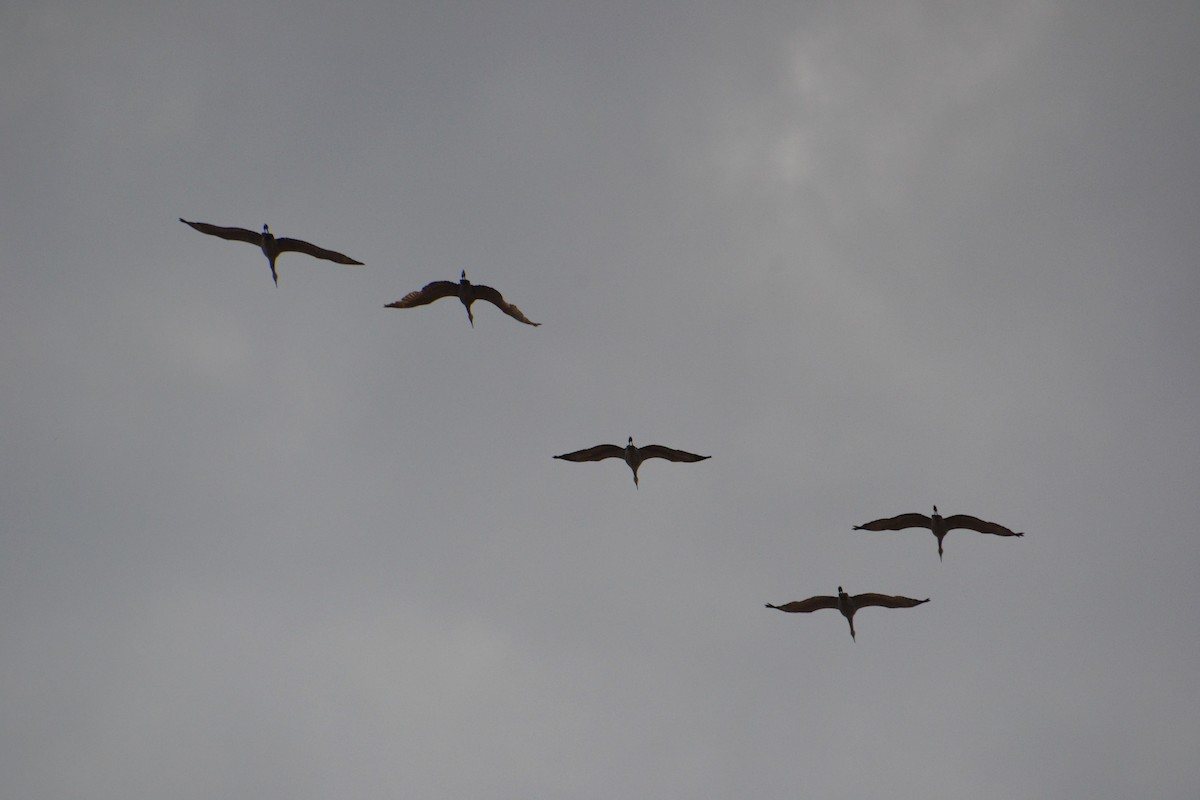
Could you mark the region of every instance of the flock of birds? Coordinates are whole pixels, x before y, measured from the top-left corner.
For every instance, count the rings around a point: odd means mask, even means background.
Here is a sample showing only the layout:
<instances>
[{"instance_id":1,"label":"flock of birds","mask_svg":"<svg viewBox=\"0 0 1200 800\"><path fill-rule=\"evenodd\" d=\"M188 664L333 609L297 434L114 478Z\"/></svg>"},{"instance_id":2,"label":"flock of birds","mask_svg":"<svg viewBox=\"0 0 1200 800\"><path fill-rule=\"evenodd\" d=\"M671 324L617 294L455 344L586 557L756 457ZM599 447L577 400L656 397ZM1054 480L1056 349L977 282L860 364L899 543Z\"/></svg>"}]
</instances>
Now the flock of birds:
<instances>
[{"instance_id":1,"label":"flock of birds","mask_svg":"<svg viewBox=\"0 0 1200 800\"><path fill-rule=\"evenodd\" d=\"M261 233L238 227L225 227L179 219L199 232L228 240L241 241L259 246L268 261L274 283L278 286L276 260L283 252L298 252L340 264L362 266L363 263L338 252L319 247L303 240L284 237L276 238L265 223ZM400 300L384 306L390 308L408 308L429 304L444 297L457 296L465 307L472 327L473 321L471 306L477 299L492 303L509 316L531 326L541 325L526 318L519 308L505 301L500 292L492 287L470 283L463 269L459 283L444 280L431 282L418 291L411 292Z\"/></svg>"},{"instance_id":2,"label":"flock of birds","mask_svg":"<svg viewBox=\"0 0 1200 800\"><path fill-rule=\"evenodd\" d=\"M284 237L276 238L265 223L261 233L239 227L225 227L179 219L199 232L229 240L240 241L259 246L268 261L274 283L278 286L276 260L283 252L297 252L343 265L364 265L339 252L322 248L302 240ZM434 281L384 307L403 309L426 305L443 298L457 296L465 308L472 328L474 323L471 307L477 299L491 303L507 315L529 326L541 325L528 319L518 307L506 301L499 291L489 286L470 283L464 269L458 282L442 280ZM882 531L898 531L913 528L929 529L937 539L939 560L943 559L943 539L950 530L961 529L1005 537L1022 537L1024 532L1015 532L1002 525L964 514L942 517L934 504L932 516L912 512L853 526L853 530ZM852 640L856 640L854 616L859 609L871 606L890 608L910 608L929 602L908 597L873 593L850 595L839 585L837 596L819 595L781 605L766 604L766 607L789 613L809 613L822 609L837 609L848 621ZM638 469L646 459L659 458L674 462L695 463L711 457L659 445L636 446L631 435L626 445L602 444L552 457L574 462L598 461L613 458L622 458L632 471L634 484L638 488Z\"/></svg>"},{"instance_id":3,"label":"flock of birds","mask_svg":"<svg viewBox=\"0 0 1200 800\"><path fill-rule=\"evenodd\" d=\"M943 557L942 540L951 529L964 529L989 534L1011 537L1023 537L1024 532L1015 532L1002 525L965 514L956 514L949 517L942 517L934 504L932 517L917 513L906 513L894 517L878 519L852 528L856 530L883 531L897 531L912 528L927 528L937 537L939 560ZM910 608L928 602L929 598L922 600L907 597L868 593L850 596L839 586L837 596L820 595L778 606L767 603L766 607L790 613L807 613L826 608L837 608L848 621L852 638L856 640L853 616L861 607L874 606L889 608Z\"/></svg>"}]
</instances>

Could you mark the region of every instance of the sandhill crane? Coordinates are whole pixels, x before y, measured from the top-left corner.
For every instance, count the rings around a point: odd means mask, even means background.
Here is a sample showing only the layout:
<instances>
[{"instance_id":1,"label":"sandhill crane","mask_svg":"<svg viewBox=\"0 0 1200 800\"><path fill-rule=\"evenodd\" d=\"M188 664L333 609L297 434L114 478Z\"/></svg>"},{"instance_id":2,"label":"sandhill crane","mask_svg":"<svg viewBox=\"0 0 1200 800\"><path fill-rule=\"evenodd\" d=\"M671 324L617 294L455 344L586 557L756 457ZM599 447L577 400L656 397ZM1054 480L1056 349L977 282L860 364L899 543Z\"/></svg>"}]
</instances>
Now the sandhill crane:
<instances>
[{"instance_id":1,"label":"sandhill crane","mask_svg":"<svg viewBox=\"0 0 1200 800\"><path fill-rule=\"evenodd\" d=\"M597 461L609 458L623 458L632 471L635 487L638 487L638 469L642 462L651 458L661 458L676 462L697 462L710 458L710 456L703 456L658 445L651 445L640 448L634 445L632 435L625 447L612 444L604 444L565 454L553 456L553 458L576 462Z\"/></svg>"},{"instance_id":2,"label":"sandhill crane","mask_svg":"<svg viewBox=\"0 0 1200 800\"><path fill-rule=\"evenodd\" d=\"M909 513L890 518L880 519L852 528L856 530L885 531L921 527L930 529L937 538L939 558L941 561L943 553L942 539L951 529L968 529L983 533L1011 537L1024 537L1024 532L1015 532L997 523L985 521L970 515L958 514L942 518L934 504L932 517L917 513Z\"/></svg>"},{"instance_id":3,"label":"sandhill crane","mask_svg":"<svg viewBox=\"0 0 1200 800\"><path fill-rule=\"evenodd\" d=\"M780 606L765 604L767 608L771 608L790 613L808 613L820 609L837 608L849 622L852 640L856 641L856 636L853 619L855 612L861 608L868 606L877 606L889 608L909 608L929 602L929 598L921 600L900 596L893 596L874 593L867 593L850 596L839 586L837 596L814 596L802 601L794 601Z\"/></svg>"},{"instance_id":4,"label":"sandhill crane","mask_svg":"<svg viewBox=\"0 0 1200 800\"><path fill-rule=\"evenodd\" d=\"M477 300L484 300L497 306L501 311L519 321L532 326L537 326L541 324L530 321L516 306L506 302L500 292L492 287L470 283L463 269L459 283L444 280L431 282L418 291L411 292L398 301L386 305L387 308L408 308L428 304L445 297L457 296L466 308L471 325L473 328L473 317L470 305Z\"/></svg>"},{"instance_id":5,"label":"sandhill crane","mask_svg":"<svg viewBox=\"0 0 1200 800\"><path fill-rule=\"evenodd\" d=\"M268 260L274 282L278 286L278 280L275 263L279 255L285 252L298 252L307 254L313 257L345 265L362 265L362 263L338 252L325 249L304 241L286 237L276 238L265 223L261 233L237 227L223 227L201 222L194 222L179 218L184 223L200 232L228 240L242 241L259 246Z\"/></svg>"}]
</instances>

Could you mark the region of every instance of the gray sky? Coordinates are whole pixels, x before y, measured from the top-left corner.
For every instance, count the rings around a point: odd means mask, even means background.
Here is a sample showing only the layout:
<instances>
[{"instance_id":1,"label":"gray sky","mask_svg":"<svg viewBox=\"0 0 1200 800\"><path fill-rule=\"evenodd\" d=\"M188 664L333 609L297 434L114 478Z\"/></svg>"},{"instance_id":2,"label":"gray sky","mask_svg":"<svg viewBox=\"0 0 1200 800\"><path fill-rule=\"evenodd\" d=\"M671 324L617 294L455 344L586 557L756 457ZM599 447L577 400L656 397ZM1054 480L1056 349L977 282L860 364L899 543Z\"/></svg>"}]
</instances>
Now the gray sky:
<instances>
[{"instance_id":1,"label":"gray sky","mask_svg":"<svg viewBox=\"0 0 1200 800\"><path fill-rule=\"evenodd\" d=\"M1200 626L1200 491L1200 226L1200 6L1191 2L825 2L71 3L0 4L0 448L0 770L8 796L34 798L921 798L1195 798L1200 790ZM950 533L943 563L928 532L852 533L851 525L936 504L1028 532L1023 540ZM277 290L258 251L190 231L178 216L303 238L367 262L357 269L284 254ZM397 312L383 305L464 268L544 325L532 329L478 304L474 330L457 301ZM637 491L623 463L567 464L550 456L629 436L713 456L701 464L646 463ZM855 643L836 611L789 616L762 607L837 590L932 597L919 609L861 611Z\"/></svg>"}]
</instances>

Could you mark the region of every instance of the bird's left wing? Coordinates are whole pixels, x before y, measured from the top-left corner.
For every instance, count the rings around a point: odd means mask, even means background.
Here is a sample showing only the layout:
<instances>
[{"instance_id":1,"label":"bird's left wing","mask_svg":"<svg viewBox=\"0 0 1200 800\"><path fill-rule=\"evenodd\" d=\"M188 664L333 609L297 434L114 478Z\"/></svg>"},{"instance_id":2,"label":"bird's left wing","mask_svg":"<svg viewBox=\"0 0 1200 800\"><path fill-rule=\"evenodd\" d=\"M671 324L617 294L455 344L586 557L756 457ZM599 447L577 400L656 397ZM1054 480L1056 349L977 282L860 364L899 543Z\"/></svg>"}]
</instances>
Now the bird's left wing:
<instances>
[{"instance_id":1,"label":"bird's left wing","mask_svg":"<svg viewBox=\"0 0 1200 800\"><path fill-rule=\"evenodd\" d=\"M933 519L923 514L917 513L908 513L889 518L878 519L859 526L854 526L854 530L868 530L875 531L898 530L914 527L920 527L931 528Z\"/></svg>"},{"instance_id":2,"label":"bird's left wing","mask_svg":"<svg viewBox=\"0 0 1200 800\"><path fill-rule=\"evenodd\" d=\"M832 608L837 608L837 598L832 596L814 596L804 600L796 601L777 606L766 603L766 607L775 609L790 613L806 613L821 609Z\"/></svg>"},{"instance_id":3,"label":"bird's left wing","mask_svg":"<svg viewBox=\"0 0 1200 800\"><path fill-rule=\"evenodd\" d=\"M929 598L921 600L900 596L892 596L875 593L865 593L852 596L851 601L857 609L866 606L879 606L889 608L908 608L929 602Z\"/></svg>"},{"instance_id":4,"label":"bird's left wing","mask_svg":"<svg viewBox=\"0 0 1200 800\"><path fill-rule=\"evenodd\" d=\"M493 304L506 314L521 322L533 326L540 326L540 323L535 323L526 318L519 308L507 302L499 291L489 286L475 284L474 288L477 299L484 300Z\"/></svg>"},{"instance_id":5,"label":"bird's left wing","mask_svg":"<svg viewBox=\"0 0 1200 800\"><path fill-rule=\"evenodd\" d=\"M179 218L180 221L200 232L228 240L242 241L261 247L262 237L261 233L237 227L223 227L201 222L194 222Z\"/></svg>"},{"instance_id":6,"label":"bird's left wing","mask_svg":"<svg viewBox=\"0 0 1200 800\"><path fill-rule=\"evenodd\" d=\"M670 461L679 462L695 462L704 460L710 458L710 456L703 456L659 445L650 445L638 448L639 453L645 458L662 458Z\"/></svg>"},{"instance_id":7,"label":"bird's left wing","mask_svg":"<svg viewBox=\"0 0 1200 800\"><path fill-rule=\"evenodd\" d=\"M316 258L322 259L345 265L362 265L363 262L358 261L338 252L322 248L305 241L286 237L274 239L280 252L290 251L304 253Z\"/></svg>"},{"instance_id":8,"label":"bird's left wing","mask_svg":"<svg viewBox=\"0 0 1200 800\"><path fill-rule=\"evenodd\" d=\"M565 454L553 456L555 458L576 462L597 461L609 458L623 458L625 451L623 447L611 444L603 444L589 448Z\"/></svg>"},{"instance_id":9,"label":"bird's left wing","mask_svg":"<svg viewBox=\"0 0 1200 800\"><path fill-rule=\"evenodd\" d=\"M456 295L458 291L458 284L450 281L439 280L429 283L420 290L411 292L406 295L400 300L386 305L387 308L408 308L431 303L444 297Z\"/></svg>"},{"instance_id":10,"label":"bird's left wing","mask_svg":"<svg viewBox=\"0 0 1200 800\"><path fill-rule=\"evenodd\" d=\"M944 523L948 529L955 528L969 529L982 533L1004 536L1013 536L1020 537L1024 536L1024 532L1015 532L1000 524L983 520L969 515L957 514L944 518Z\"/></svg>"}]
</instances>

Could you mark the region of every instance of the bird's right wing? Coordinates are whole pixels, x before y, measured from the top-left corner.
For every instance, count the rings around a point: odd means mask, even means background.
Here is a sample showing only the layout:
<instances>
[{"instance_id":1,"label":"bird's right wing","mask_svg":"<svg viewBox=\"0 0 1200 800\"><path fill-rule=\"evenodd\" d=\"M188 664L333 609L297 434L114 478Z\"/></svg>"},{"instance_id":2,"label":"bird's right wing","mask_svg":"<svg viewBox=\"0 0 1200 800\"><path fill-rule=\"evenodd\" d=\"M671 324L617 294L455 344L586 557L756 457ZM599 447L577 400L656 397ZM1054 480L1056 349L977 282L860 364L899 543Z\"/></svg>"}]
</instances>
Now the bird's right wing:
<instances>
[{"instance_id":1,"label":"bird's right wing","mask_svg":"<svg viewBox=\"0 0 1200 800\"><path fill-rule=\"evenodd\" d=\"M919 513L909 513L894 517L875 520L860 526L854 526L854 530L868 530L875 531L898 530L914 527L932 528L932 518Z\"/></svg>"},{"instance_id":2,"label":"bird's right wing","mask_svg":"<svg viewBox=\"0 0 1200 800\"><path fill-rule=\"evenodd\" d=\"M540 326L540 323L531 322L517 306L507 302L499 291L489 286L475 284L474 288L477 299L484 300L493 304L506 314L521 322L533 326Z\"/></svg>"},{"instance_id":3,"label":"bird's right wing","mask_svg":"<svg viewBox=\"0 0 1200 800\"><path fill-rule=\"evenodd\" d=\"M431 303L444 297L457 295L458 289L458 284L450 281L435 281L428 284L420 290L411 292L398 301L386 305L387 308L408 308Z\"/></svg>"},{"instance_id":4,"label":"bird's right wing","mask_svg":"<svg viewBox=\"0 0 1200 800\"><path fill-rule=\"evenodd\" d=\"M889 608L908 608L928 602L929 598L921 600L900 596L892 596L875 593L865 593L852 596L851 601L856 609L866 606L879 606Z\"/></svg>"},{"instance_id":5,"label":"bird's right wing","mask_svg":"<svg viewBox=\"0 0 1200 800\"><path fill-rule=\"evenodd\" d=\"M280 252L299 252L318 258L345 265L362 265L364 264L341 253L323 248L317 246L305 241L287 237L282 237L275 240Z\"/></svg>"},{"instance_id":6,"label":"bird's right wing","mask_svg":"<svg viewBox=\"0 0 1200 800\"><path fill-rule=\"evenodd\" d=\"M194 222L179 218L185 224L200 232L228 240L241 241L261 246L263 240L261 233L237 227L223 227L201 222Z\"/></svg>"},{"instance_id":7,"label":"bird's right wing","mask_svg":"<svg viewBox=\"0 0 1200 800\"><path fill-rule=\"evenodd\" d=\"M814 596L807 599L799 601L795 601L781 605L777 605L766 604L766 607L775 609L790 613L806 613L821 609L832 608L837 608L838 602L838 598L833 596Z\"/></svg>"},{"instance_id":8,"label":"bird's right wing","mask_svg":"<svg viewBox=\"0 0 1200 800\"><path fill-rule=\"evenodd\" d=\"M597 461L609 458L624 458L625 448L611 444L602 444L597 446L565 454L553 456L555 458L576 462Z\"/></svg>"},{"instance_id":9,"label":"bird's right wing","mask_svg":"<svg viewBox=\"0 0 1200 800\"><path fill-rule=\"evenodd\" d=\"M659 445L650 445L637 448L644 458L661 458L675 462L695 462L704 460L710 458L710 456L703 456Z\"/></svg>"},{"instance_id":10,"label":"bird's right wing","mask_svg":"<svg viewBox=\"0 0 1200 800\"><path fill-rule=\"evenodd\" d=\"M1015 532L1000 524L986 521L970 515L957 514L944 518L947 529L959 528L972 530L982 533L1004 536L1010 536L1023 537L1023 532Z\"/></svg>"}]
</instances>

